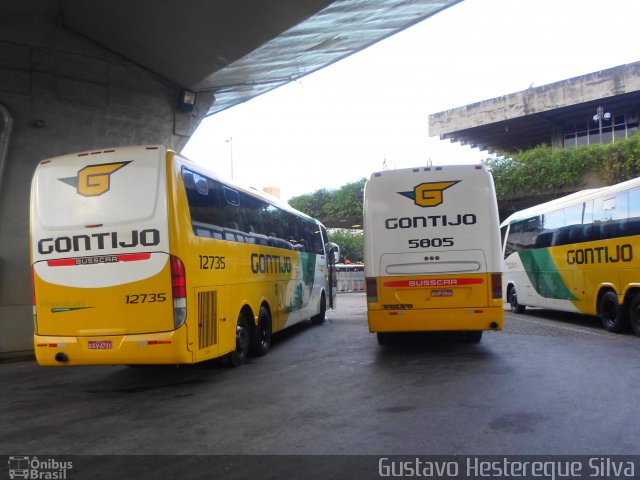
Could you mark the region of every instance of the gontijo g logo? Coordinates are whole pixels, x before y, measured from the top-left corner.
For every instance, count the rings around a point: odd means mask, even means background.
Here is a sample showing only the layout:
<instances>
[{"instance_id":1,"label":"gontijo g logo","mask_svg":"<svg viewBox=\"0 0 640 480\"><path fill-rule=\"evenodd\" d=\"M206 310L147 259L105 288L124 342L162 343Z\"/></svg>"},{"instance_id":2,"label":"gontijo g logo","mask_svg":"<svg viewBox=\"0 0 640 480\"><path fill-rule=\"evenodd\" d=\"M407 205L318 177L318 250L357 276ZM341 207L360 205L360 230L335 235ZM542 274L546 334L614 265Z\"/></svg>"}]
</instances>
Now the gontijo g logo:
<instances>
[{"instance_id":1,"label":"gontijo g logo","mask_svg":"<svg viewBox=\"0 0 640 480\"><path fill-rule=\"evenodd\" d=\"M414 201L416 205L424 207L434 207L443 203L443 191L460 182L461 181L447 181L443 182L428 182L417 185L413 191L399 192L398 193Z\"/></svg>"},{"instance_id":2,"label":"gontijo g logo","mask_svg":"<svg viewBox=\"0 0 640 480\"><path fill-rule=\"evenodd\" d=\"M61 178L59 180L77 189L77 193L86 197L98 196L103 194L110 189L110 181L111 175L131 162L130 160L123 162L117 162L104 164L92 165L87 166L79 170L76 177Z\"/></svg>"}]
</instances>

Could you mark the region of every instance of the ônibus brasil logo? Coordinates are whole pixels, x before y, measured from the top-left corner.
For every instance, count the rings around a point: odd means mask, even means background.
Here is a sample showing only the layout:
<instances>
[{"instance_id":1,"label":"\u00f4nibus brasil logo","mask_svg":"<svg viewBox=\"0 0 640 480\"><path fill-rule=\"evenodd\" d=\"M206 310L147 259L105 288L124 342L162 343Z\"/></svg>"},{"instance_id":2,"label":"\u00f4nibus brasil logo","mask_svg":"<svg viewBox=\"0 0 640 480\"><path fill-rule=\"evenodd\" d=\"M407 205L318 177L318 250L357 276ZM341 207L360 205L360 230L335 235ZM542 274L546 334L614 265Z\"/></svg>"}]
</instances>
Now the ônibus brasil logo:
<instances>
[{"instance_id":1,"label":"\u00f4nibus brasil logo","mask_svg":"<svg viewBox=\"0 0 640 480\"><path fill-rule=\"evenodd\" d=\"M104 164L92 165L87 166L78 171L77 176L58 179L61 181L77 189L77 193L86 197L99 196L110 190L110 183L111 175L131 162L130 160L123 162L117 162Z\"/></svg>"},{"instance_id":2,"label":"\u00f4nibus brasil logo","mask_svg":"<svg viewBox=\"0 0 640 480\"><path fill-rule=\"evenodd\" d=\"M69 461L62 461L52 458L43 458L24 456L10 456L8 460L9 474L9 478L13 480L17 478L37 480L64 480L68 478L68 470L73 469L73 462Z\"/></svg>"},{"instance_id":3,"label":"\u00f4nibus brasil logo","mask_svg":"<svg viewBox=\"0 0 640 480\"><path fill-rule=\"evenodd\" d=\"M434 207L443 203L443 191L460 182L461 181L446 181L442 182L426 182L415 186L413 191L396 192L414 201L415 204L422 207Z\"/></svg>"}]
</instances>

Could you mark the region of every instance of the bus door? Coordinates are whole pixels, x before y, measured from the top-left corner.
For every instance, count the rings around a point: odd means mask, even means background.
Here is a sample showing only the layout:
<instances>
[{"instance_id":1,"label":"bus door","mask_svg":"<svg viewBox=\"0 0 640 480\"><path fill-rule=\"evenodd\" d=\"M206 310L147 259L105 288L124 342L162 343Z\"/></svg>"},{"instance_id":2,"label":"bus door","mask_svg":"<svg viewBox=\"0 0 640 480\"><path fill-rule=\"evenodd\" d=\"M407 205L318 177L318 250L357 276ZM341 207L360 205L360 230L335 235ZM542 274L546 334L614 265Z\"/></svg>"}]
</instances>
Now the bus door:
<instances>
[{"instance_id":1,"label":"bus door","mask_svg":"<svg viewBox=\"0 0 640 480\"><path fill-rule=\"evenodd\" d=\"M328 294L328 307L335 310L337 303L337 280L336 265L339 261L340 255L340 250L338 245L332 242L328 242L325 246L327 254L327 260L328 278L327 282Z\"/></svg>"}]
</instances>

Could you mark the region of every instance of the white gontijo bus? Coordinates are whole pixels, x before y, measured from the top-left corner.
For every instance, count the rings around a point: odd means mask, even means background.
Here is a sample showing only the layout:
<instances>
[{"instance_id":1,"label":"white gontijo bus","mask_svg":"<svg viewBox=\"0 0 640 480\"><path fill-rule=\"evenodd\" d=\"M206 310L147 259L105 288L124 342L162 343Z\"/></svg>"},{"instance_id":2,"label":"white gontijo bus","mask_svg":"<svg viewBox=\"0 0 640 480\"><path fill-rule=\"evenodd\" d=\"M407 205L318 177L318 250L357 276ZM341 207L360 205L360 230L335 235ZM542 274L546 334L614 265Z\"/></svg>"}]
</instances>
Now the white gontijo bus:
<instances>
[{"instance_id":1,"label":"white gontijo bus","mask_svg":"<svg viewBox=\"0 0 640 480\"><path fill-rule=\"evenodd\" d=\"M515 312L521 313L529 306L598 316L604 328L613 332L625 332L630 326L640 336L640 257L638 243L640 236L640 177L621 183L606 187L581 191L514 213L501 224L506 228L504 246L505 280L505 297Z\"/></svg>"},{"instance_id":2,"label":"white gontijo bus","mask_svg":"<svg viewBox=\"0 0 640 480\"><path fill-rule=\"evenodd\" d=\"M483 331L502 329L504 314L502 298L500 233L496 196L492 177L483 165L462 165L458 166L425 167L375 172L365 186L364 207L364 256L369 330L377 333L380 344L388 341L388 332L415 331L465 331L471 340L479 343Z\"/></svg>"},{"instance_id":3,"label":"white gontijo bus","mask_svg":"<svg viewBox=\"0 0 640 480\"><path fill-rule=\"evenodd\" d=\"M34 291L35 353L40 365L119 364L169 364L192 363L227 355L232 364L240 364L249 352L259 355L267 353L272 333L308 318L321 323L333 299L332 263L326 229L316 220L259 191L237 187L161 145L90 151L41 161L33 177L31 196L31 251Z\"/></svg>"}]
</instances>

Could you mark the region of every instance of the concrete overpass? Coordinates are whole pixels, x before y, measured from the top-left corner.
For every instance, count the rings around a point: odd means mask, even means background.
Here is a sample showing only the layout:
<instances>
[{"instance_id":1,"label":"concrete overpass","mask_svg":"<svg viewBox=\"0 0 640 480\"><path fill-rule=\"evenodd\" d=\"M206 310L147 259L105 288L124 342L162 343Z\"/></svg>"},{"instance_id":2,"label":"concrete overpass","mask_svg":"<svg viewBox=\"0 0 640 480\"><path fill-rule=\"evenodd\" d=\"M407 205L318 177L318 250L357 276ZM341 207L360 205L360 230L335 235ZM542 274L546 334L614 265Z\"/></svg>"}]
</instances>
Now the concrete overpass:
<instances>
[{"instance_id":1,"label":"concrete overpass","mask_svg":"<svg viewBox=\"0 0 640 480\"><path fill-rule=\"evenodd\" d=\"M441 112L429 114L429 135L494 153L507 155L541 145L548 145L554 148L570 148L597 143L609 143L623 139L635 134L639 127L640 99L640 62L635 62L564 80ZM610 115L599 123L596 115L600 110Z\"/></svg>"},{"instance_id":2,"label":"concrete overpass","mask_svg":"<svg viewBox=\"0 0 640 480\"><path fill-rule=\"evenodd\" d=\"M189 0L1 0L0 5L0 354L31 349L32 329L29 256L28 203L31 176L38 160L65 153L122 145L163 143L180 150L205 116L214 114L324 67L424 19L462 0Z\"/></svg>"},{"instance_id":3,"label":"concrete overpass","mask_svg":"<svg viewBox=\"0 0 640 480\"><path fill-rule=\"evenodd\" d=\"M591 144L616 142L637 134L640 129L640 62L635 62L568 79L429 115L429 135L454 142L506 156L542 145L558 148L574 148ZM584 180L584 185L561 192L540 192L536 195L499 201L500 215L503 220L515 211L556 198L560 195L572 193L578 189L604 186L604 181L590 174Z\"/></svg>"}]
</instances>

